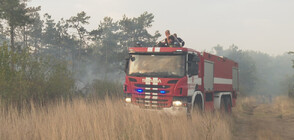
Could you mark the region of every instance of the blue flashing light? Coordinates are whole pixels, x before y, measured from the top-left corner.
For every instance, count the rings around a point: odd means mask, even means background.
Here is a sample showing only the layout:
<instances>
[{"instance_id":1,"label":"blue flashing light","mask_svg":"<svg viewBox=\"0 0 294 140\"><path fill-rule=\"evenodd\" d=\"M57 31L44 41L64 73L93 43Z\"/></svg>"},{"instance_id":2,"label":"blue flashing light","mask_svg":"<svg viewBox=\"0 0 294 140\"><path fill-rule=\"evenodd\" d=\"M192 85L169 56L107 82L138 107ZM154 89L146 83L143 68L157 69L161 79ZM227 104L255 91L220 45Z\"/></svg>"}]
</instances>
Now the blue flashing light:
<instances>
[{"instance_id":1,"label":"blue flashing light","mask_svg":"<svg viewBox=\"0 0 294 140\"><path fill-rule=\"evenodd\" d=\"M137 89L137 92L141 93L142 91L143 93L143 89Z\"/></svg>"},{"instance_id":2,"label":"blue flashing light","mask_svg":"<svg viewBox=\"0 0 294 140\"><path fill-rule=\"evenodd\" d=\"M160 91L161 94L165 94L167 92L163 90Z\"/></svg>"}]
</instances>

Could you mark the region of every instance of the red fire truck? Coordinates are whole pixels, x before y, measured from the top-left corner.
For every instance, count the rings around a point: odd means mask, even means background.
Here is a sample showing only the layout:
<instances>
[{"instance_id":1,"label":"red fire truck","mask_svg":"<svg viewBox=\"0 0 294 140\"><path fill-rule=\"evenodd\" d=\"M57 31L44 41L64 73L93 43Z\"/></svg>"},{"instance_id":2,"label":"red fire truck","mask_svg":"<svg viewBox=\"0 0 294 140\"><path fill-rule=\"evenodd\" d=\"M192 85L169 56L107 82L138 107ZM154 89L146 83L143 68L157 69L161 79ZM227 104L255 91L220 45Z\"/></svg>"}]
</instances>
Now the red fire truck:
<instances>
[{"instance_id":1,"label":"red fire truck","mask_svg":"<svg viewBox=\"0 0 294 140\"><path fill-rule=\"evenodd\" d=\"M151 108L164 110L181 111L187 111L187 114L196 109L205 110L209 110L222 109L227 112L231 112L231 108L236 105L237 94L239 90L238 73L238 64L235 62L226 58L203 52L201 53L192 49L186 48L154 47L131 47L129 50L129 58L128 56L125 70L126 74L124 86L124 99L127 104L143 108Z\"/></svg>"}]
</instances>

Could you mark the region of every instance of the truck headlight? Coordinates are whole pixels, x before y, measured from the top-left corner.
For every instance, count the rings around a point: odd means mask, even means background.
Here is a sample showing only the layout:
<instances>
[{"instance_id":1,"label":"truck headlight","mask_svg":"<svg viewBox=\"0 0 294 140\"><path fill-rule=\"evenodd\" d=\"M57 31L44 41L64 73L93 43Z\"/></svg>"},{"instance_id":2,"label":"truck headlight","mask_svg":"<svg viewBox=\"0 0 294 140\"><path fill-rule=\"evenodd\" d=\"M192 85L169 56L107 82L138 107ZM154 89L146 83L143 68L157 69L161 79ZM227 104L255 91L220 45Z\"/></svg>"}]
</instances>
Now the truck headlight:
<instances>
[{"instance_id":1,"label":"truck headlight","mask_svg":"<svg viewBox=\"0 0 294 140\"><path fill-rule=\"evenodd\" d=\"M126 98L125 99L126 104L127 103L131 103L131 99L132 98L128 97Z\"/></svg>"},{"instance_id":2,"label":"truck headlight","mask_svg":"<svg viewBox=\"0 0 294 140\"><path fill-rule=\"evenodd\" d=\"M174 106L178 107L183 105L182 101L173 101L173 106Z\"/></svg>"}]
</instances>

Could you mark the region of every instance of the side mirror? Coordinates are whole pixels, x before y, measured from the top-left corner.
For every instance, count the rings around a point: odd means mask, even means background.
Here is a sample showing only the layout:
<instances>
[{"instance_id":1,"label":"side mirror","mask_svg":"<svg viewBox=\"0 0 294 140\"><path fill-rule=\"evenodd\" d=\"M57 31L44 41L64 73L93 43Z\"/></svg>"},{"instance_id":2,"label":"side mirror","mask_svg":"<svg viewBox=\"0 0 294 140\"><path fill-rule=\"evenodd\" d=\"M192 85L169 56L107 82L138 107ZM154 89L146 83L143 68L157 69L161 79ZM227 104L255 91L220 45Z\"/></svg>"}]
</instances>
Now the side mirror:
<instances>
[{"instance_id":1,"label":"side mirror","mask_svg":"<svg viewBox=\"0 0 294 140\"><path fill-rule=\"evenodd\" d=\"M132 60L130 61L135 61L135 57L129 56L130 57L126 57L125 60L127 61Z\"/></svg>"},{"instance_id":2,"label":"side mirror","mask_svg":"<svg viewBox=\"0 0 294 140\"><path fill-rule=\"evenodd\" d=\"M129 62L130 58L127 58L125 59L126 61L124 72L127 74L128 69L129 65Z\"/></svg>"},{"instance_id":3,"label":"side mirror","mask_svg":"<svg viewBox=\"0 0 294 140\"><path fill-rule=\"evenodd\" d=\"M132 61L135 61L135 57L130 57L131 62Z\"/></svg>"}]
</instances>

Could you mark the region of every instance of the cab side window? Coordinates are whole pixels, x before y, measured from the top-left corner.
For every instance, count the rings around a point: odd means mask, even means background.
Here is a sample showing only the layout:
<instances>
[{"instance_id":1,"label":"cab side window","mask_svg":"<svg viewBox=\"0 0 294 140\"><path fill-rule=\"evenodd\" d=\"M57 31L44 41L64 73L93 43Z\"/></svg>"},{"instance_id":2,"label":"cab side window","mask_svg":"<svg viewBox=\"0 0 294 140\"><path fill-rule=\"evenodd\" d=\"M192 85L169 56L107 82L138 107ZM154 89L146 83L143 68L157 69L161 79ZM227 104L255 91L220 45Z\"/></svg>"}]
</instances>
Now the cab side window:
<instances>
[{"instance_id":1,"label":"cab side window","mask_svg":"<svg viewBox=\"0 0 294 140\"><path fill-rule=\"evenodd\" d=\"M197 55L195 54L188 54L188 74L189 76L198 75L198 63L199 59Z\"/></svg>"}]
</instances>

